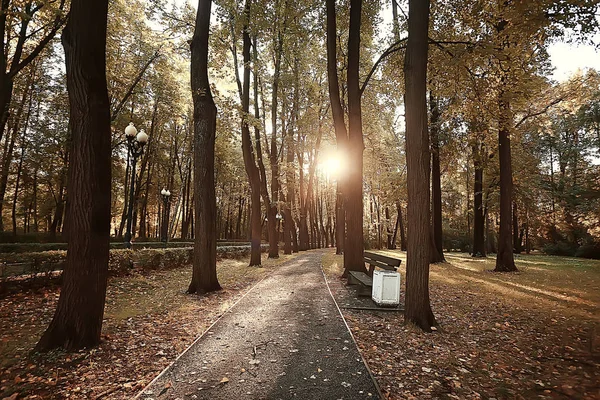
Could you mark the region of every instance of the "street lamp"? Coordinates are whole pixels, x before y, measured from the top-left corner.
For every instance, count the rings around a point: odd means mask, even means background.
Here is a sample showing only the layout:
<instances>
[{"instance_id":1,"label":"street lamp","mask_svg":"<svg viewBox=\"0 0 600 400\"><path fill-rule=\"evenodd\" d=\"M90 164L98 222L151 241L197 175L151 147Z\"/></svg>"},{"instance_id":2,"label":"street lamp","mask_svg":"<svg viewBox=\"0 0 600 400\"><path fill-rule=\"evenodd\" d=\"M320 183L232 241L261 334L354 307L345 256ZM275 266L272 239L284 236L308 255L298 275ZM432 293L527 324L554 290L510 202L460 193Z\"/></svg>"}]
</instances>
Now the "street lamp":
<instances>
[{"instance_id":1,"label":"street lamp","mask_svg":"<svg viewBox=\"0 0 600 400\"><path fill-rule=\"evenodd\" d=\"M125 235L125 245L127 249L131 248L133 207L135 194L135 169L137 160L143 153L143 149L148 140L148 135L142 130L138 132L133 123L130 123L125 129L126 140L128 151L128 159L131 160L131 182L127 218L127 227Z\"/></svg>"},{"instance_id":2,"label":"street lamp","mask_svg":"<svg viewBox=\"0 0 600 400\"><path fill-rule=\"evenodd\" d=\"M160 193L162 197L164 207L163 208L163 217L162 236L161 240L166 244L168 241L168 224L169 212L168 208L169 204L169 201L171 194L169 190L163 188Z\"/></svg>"}]
</instances>

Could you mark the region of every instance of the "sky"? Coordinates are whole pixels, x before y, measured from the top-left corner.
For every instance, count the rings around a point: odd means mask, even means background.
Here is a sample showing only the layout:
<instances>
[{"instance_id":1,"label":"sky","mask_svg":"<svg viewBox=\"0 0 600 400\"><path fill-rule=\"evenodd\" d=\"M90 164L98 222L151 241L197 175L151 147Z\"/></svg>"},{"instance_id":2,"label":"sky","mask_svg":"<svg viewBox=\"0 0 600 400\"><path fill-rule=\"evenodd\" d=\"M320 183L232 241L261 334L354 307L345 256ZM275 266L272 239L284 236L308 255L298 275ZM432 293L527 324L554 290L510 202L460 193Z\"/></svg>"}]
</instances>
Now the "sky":
<instances>
[{"instance_id":1,"label":"sky","mask_svg":"<svg viewBox=\"0 0 600 400\"><path fill-rule=\"evenodd\" d=\"M583 70L589 68L593 68L600 71L600 50L596 49L592 46L586 45L575 46L570 44L560 42L551 45L548 50L552 64L555 68L553 79L560 82L567 80L571 76L579 69Z\"/></svg>"}]
</instances>

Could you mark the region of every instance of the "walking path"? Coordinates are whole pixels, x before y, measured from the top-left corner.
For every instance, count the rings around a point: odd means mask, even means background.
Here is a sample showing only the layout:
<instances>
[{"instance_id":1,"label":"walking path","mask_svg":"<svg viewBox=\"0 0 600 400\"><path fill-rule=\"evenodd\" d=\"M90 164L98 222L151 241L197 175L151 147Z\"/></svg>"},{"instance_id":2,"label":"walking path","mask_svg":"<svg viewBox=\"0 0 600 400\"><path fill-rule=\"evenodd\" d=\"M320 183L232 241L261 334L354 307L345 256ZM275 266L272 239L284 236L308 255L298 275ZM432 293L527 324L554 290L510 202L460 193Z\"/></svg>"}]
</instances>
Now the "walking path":
<instances>
[{"instance_id":1,"label":"walking path","mask_svg":"<svg viewBox=\"0 0 600 400\"><path fill-rule=\"evenodd\" d=\"M377 387L365 364L330 292L321 270L322 251L316 250L302 253L294 259L282 264L268 277L259 283L142 392L137 397L142 400L185 399L237 400L246 399L320 399L379 399Z\"/></svg>"}]
</instances>

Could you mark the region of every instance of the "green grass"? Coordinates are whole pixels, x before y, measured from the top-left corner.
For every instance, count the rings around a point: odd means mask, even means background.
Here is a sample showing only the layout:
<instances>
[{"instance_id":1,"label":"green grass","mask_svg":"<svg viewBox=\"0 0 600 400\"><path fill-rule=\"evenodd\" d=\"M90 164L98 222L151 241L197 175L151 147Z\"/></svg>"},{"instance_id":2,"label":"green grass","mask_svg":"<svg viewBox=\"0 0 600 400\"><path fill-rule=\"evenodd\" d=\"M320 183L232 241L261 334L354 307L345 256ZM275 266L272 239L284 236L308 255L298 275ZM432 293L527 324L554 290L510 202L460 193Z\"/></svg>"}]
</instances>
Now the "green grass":
<instances>
[{"instance_id":1,"label":"green grass","mask_svg":"<svg viewBox=\"0 0 600 400\"><path fill-rule=\"evenodd\" d=\"M515 255L515 260L519 273L491 273L495 266L495 255L484 258L474 258L466 253L445 253L447 263L433 264L430 268L430 278L432 282L461 286L466 290L490 292L516 302L529 302L533 306L556 308L560 307L573 314L585 315L598 319L600 304L600 260L594 260L534 254ZM341 273L342 267L342 257L328 254L323 258L324 270ZM406 253L398 250L379 250L378 253L402 259L400 271L405 278ZM402 279L403 286L406 279Z\"/></svg>"}]
</instances>

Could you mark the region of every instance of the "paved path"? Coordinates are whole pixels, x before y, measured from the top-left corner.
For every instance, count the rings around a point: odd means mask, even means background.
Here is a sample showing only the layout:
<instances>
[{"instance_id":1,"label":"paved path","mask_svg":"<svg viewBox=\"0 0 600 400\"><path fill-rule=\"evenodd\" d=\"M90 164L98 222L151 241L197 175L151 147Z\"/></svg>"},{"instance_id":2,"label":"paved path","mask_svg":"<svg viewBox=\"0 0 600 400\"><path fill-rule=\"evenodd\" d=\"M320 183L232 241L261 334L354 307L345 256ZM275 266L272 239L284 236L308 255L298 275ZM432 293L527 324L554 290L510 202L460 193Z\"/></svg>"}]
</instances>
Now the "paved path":
<instances>
[{"instance_id":1,"label":"paved path","mask_svg":"<svg viewBox=\"0 0 600 400\"><path fill-rule=\"evenodd\" d=\"M282 264L268 277L259 283L151 384L137 397L142 400L183 399L239 400L244 399L320 399L378 399L378 392L370 373L365 365L329 291L321 271L322 250L302 253L294 259Z\"/></svg>"}]
</instances>

